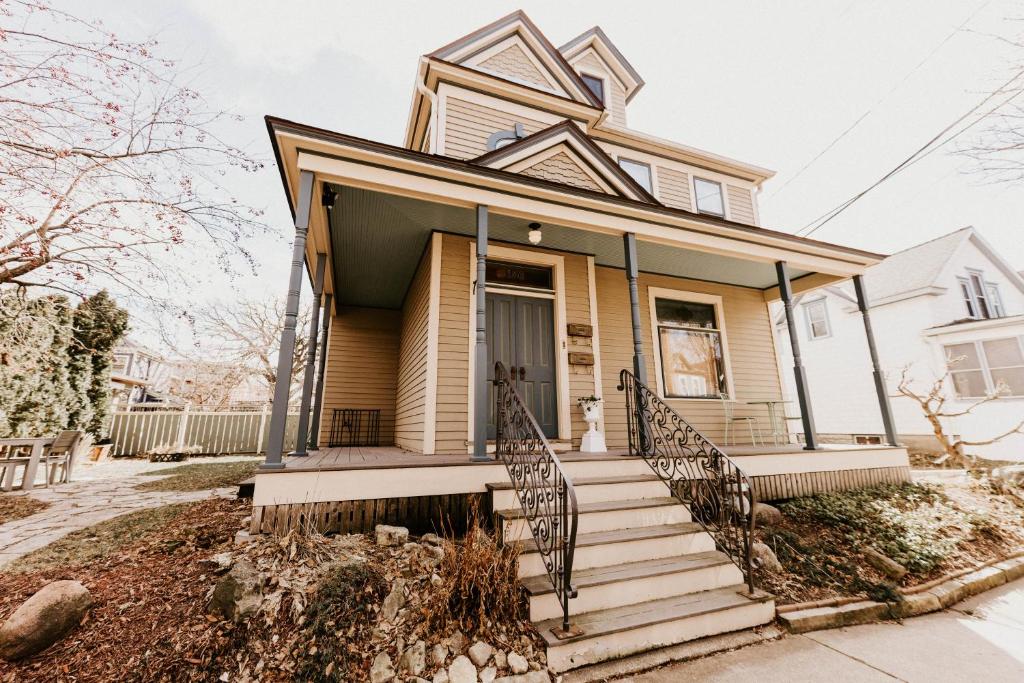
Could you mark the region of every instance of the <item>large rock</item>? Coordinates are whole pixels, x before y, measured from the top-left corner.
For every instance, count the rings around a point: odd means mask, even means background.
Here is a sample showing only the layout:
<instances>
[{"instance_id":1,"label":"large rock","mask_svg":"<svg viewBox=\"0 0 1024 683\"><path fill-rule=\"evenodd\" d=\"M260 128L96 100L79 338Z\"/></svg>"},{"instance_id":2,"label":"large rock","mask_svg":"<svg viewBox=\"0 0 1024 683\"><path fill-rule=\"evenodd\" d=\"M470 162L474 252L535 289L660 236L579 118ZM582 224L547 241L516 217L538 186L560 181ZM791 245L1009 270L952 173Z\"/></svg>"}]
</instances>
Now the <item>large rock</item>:
<instances>
[{"instance_id":1,"label":"large rock","mask_svg":"<svg viewBox=\"0 0 1024 683\"><path fill-rule=\"evenodd\" d=\"M478 683L477 671L475 667L468 657L460 654L452 663L448 668L448 676L450 683Z\"/></svg>"},{"instance_id":2,"label":"large rock","mask_svg":"<svg viewBox=\"0 0 1024 683\"><path fill-rule=\"evenodd\" d=\"M426 666L426 647L424 641L419 640L404 652L400 660L400 669L416 677L422 673Z\"/></svg>"},{"instance_id":3,"label":"large rock","mask_svg":"<svg viewBox=\"0 0 1024 683\"><path fill-rule=\"evenodd\" d=\"M38 653L59 640L79 624L92 602L91 594L79 581L61 580L47 584L17 608L0 629L0 657L11 662Z\"/></svg>"},{"instance_id":4,"label":"large rock","mask_svg":"<svg viewBox=\"0 0 1024 683\"><path fill-rule=\"evenodd\" d=\"M380 524L375 527L377 545L387 547L404 545L409 540L409 531L407 528Z\"/></svg>"},{"instance_id":5,"label":"large rock","mask_svg":"<svg viewBox=\"0 0 1024 683\"><path fill-rule=\"evenodd\" d=\"M389 655L385 652L381 652L376 656L371 667L370 676L371 683L387 683L395 679L396 673L394 669Z\"/></svg>"},{"instance_id":6,"label":"large rock","mask_svg":"<svg viewBox=\"0 0 1024 683\"><path fill-rule=\"evenodd\" d=\"M771 505L757 502L754 507L754 514L755 522L758 527L771 527L780 524L783 520L783 515L779 509Z\"/></svg>"},{"instance_id":7,"label":"large rock","mask_svg":"<svg viewBox=\"0 0 1024 683\"><path fill-rule=\"evenodd\" d=\"M235 562L230 571L222 577L215 587L208 606L208 611L238 623L242 622L258 608L262 600L262 575L249 559L242 558Z\"/></svg>"},{"instance_id":8,"label":"large rock","mask_svg":"<svg viewBox=\"0 0 1024 683\"><path fill-rule=\"evenodd\" d=\"M477 641L474 645L470 647L468 654L473 663L478 667L485 667L493 654L493 647L483 641Z\"/></svg>"},{"instance_id":9,"label":"large rock","mask_svg":"<svg viewBox=\"0 0 1024 683\"><path fill-rule=\"evenodd\" d=\"M885 574L887 578L894 581L898 581L906 575L908 571L906 567L888 557L872 548L868 547L863 550L866 561L873 567Z\"/></svg>"},{"instance_id":10,"label":"large rock","mask_svg":"<svg viewBox=\"0 0 1024 683\"><path fill-rule=\"evenodd\" d=\"M511 651L507 657L507 663L509 668L513 674L525 674L529 669L529 664L526 658L514 651Z\"/></svg>"},{"instance_id":11,"label":"large rock","mask_svg":"<svg viewBox=\"0 0 1024 683\"><path fill-rule=\"evenodd\" d=\"M771 573L779 574L783 572L783 568L776 555L769 546L762 542L754 542L751 548L751 554L756 566Z\"/></svg>"},{"instance_id":12,"label":"large rock","mask_svg":"<svg viewBox=\"0 0 1024 683\"><path fill-rule=\"evenodd\" d=\"M385 599L382 605L380 615L382 619L389 622L394 621L400 609L404 606L406 601L405 590L406 581L402 579L396 579L392 586L392 589Z\"/></svg>"}]
</instances>

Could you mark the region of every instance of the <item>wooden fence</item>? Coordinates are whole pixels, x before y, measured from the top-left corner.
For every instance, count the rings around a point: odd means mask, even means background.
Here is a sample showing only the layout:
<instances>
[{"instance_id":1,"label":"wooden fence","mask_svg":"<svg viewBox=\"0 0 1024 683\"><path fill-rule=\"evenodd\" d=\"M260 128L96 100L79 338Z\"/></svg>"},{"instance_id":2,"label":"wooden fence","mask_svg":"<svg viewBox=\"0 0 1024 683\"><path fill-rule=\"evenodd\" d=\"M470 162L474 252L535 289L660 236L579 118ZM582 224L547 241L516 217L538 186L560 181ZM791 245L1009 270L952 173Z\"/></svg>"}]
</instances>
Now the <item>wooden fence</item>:
<instances>
[{"instance_id":1,"label":"wooden fence","mask_svg":"<svg viewBox=\"0 0 1024 683\"><path fill-rule=\"evenodd\" d=\"M192 408L156 409L148 406L143 409L116 410L112 413L110 437L113 444L112 455L119 456L141 455L161 446L175 446L179 448L199 447L198 454L259 454L265 451L269 431L270 411L229 411L196 409ZM285 432L284 452L292 451L295 445L298 417L298 412L288 414Z\"/></svg>"}]
</instances>

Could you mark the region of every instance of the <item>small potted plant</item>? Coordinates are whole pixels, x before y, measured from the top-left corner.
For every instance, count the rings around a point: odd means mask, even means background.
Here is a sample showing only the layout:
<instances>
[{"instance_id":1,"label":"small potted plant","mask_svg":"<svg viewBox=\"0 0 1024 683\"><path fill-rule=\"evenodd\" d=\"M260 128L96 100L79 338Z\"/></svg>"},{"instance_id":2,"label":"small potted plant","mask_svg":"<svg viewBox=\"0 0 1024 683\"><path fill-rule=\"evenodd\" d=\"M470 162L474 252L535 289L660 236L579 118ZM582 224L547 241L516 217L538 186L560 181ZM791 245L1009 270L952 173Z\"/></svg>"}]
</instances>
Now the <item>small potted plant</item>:
<instances>
[{"instance_id":1,"label":"small potted plant","mask_svg":"<svg viewBox=\"0 0 1024 683\"><path fill-rule=\"evenodd\" d=\"M600 419L600 407L603 399L594 395L578 398L577 403L583 412L584 421L588 424L588 431L584 433L581 442L581 452L590 453L599 453L607 451L603 434L597 430L597 424Z\"/></svg>"}]
</instances>

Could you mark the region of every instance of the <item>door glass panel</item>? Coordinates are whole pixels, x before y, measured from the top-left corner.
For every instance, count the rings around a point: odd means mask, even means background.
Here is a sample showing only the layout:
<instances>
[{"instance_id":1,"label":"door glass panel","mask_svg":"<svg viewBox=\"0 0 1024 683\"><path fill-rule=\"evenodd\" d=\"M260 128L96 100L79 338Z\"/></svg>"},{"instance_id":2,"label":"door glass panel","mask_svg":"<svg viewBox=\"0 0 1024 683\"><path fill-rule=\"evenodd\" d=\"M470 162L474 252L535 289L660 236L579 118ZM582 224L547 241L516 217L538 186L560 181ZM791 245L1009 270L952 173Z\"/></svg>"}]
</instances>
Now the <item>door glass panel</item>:
<instances>
[{"instance_id":1,"label":"door glass panel","mask_svg":"<svg viewBox=\"0 0 1024 683\"><path fill-rule=\"evenodd\" d=\"M488 285L494 285L520 287L545 290L549 291L553 289L552 267L548 267L488 260L486 264L486 281Z\"/></svg>"}]
</instances>

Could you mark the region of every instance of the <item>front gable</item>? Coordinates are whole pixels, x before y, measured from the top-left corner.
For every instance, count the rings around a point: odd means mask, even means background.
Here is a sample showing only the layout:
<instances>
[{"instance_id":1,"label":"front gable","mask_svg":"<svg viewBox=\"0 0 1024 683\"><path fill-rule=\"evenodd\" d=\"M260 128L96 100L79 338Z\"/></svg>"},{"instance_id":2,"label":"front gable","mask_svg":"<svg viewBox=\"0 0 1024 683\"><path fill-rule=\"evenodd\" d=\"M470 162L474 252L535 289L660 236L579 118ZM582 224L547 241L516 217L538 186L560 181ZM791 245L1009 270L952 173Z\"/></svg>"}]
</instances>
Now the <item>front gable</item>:
<instances>
[{"instance_id":1,"label":"front gable","mask_svg":"<svg viewBox=\"0 0 1024 683\"><path fill-rule=\"evenodd\" d=\"M473 162L487 167L541 178L568 185L656 204L655 198L619 167L617 163L572 122L565 121L477 157Z\"/></svg>"}]
</instances>

